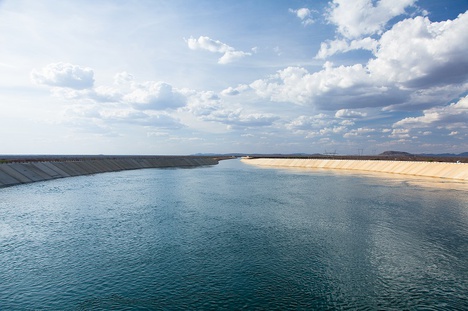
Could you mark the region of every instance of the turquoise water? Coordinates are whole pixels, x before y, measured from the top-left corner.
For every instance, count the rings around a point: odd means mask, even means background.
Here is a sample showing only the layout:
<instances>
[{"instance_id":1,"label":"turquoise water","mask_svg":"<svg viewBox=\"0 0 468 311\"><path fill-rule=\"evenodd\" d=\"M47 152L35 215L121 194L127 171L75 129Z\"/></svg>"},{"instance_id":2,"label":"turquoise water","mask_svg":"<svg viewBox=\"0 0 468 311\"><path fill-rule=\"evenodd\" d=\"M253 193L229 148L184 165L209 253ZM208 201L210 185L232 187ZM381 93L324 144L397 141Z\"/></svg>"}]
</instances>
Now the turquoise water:
<instances>
[{"instance_id":1,"label":"turquoise water","mask_svg":"<svg viewBox=\"0 0 468 311\"><path fill-rule=\"evenodd\" d=\"M0 310L319 310L350 309L373 310L468 310L468 191L411 185L401 180L323 171L305 171L282 169L261 169L232 160L222 162L217 166L188 169L148 169L70 178L0 189Z\"/></svg>"}]
</instances>

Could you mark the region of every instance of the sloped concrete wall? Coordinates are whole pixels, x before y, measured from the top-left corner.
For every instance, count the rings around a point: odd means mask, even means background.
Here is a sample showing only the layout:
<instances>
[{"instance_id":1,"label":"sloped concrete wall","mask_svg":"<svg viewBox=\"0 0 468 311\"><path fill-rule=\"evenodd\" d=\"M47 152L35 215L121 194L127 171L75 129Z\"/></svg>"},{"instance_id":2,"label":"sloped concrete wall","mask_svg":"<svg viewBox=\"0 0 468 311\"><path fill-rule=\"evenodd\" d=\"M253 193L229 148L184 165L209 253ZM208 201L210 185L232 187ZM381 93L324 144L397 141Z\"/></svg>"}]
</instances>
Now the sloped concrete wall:
<instances>
[{"instance_id":1,"label":"sloped concrete wall","mask_svg":"<svg viewBox=\"0 0 468 311\"><path fill-rule=\"evenodd\" d=\"M51 161L20 163L6 163L0 164L0 188L14 185L67 177L119 171L148 168L183 167L214 165L218 164L219 159L215 158L203 157L198 158L194 157L169 157L147 158L130 158L102 159L87 159L76 161Z\"/></svg>"},{"instance_id":2,"label":"sloped concrete wall","mask_svg":"<svg viewBox=\"0 0 468 311\"><path fill-rule=\"evenodd\" d=\"M429 162L393 161L369 160L345 160L323 159L294 159L272 158L263 158L245 159L241 160L248 164L260 165L263 166L290 167L313 168L334 169L355 170L376 172L402 174L407 175L430 177L454 179L468 181L468 164L464 163L451 163Z\"/></svg>"}]
</instances>

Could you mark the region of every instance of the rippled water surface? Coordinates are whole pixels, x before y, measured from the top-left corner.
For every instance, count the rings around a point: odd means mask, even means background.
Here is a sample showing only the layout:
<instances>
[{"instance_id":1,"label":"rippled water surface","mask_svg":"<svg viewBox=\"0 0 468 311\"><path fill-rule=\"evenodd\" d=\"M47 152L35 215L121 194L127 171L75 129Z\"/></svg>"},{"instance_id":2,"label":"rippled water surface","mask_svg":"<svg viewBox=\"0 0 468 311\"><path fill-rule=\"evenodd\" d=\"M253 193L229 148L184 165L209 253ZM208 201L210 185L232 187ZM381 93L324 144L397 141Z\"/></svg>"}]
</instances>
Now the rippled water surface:
<instances>
[{"instance_id":1,"label":"rippled water surface","mask_svg":"<svg viewBox=\"0 0 468 311\"><path fill-rule=\"evenodd\" d=\"M409 309L468 310L468 191L413 185L399 180L322 171L307 171L255 168L231 159L217 166L188 169L148 169L70 178L0 189L0 310L161 310L252 309L285 310L341 309L396 310Z\"/></svg>"}]
</instances>

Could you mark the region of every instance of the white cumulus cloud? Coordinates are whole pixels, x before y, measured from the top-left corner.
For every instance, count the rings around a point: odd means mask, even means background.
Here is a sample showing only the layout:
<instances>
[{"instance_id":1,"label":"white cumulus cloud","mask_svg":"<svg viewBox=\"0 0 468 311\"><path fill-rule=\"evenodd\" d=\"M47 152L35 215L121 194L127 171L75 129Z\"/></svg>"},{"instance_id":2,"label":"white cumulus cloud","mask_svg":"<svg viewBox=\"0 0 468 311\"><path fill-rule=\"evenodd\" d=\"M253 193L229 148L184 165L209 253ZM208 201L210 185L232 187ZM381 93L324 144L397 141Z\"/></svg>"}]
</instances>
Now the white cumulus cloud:
<instances>
[{"instance_id":1,"label":"white cumulus cloud","mask_svg":"<svg viewBox=\"0 0 468 311\"><path fill-rule=\"evenodd\" d=\"M189 111L194 115L204 117L202 116L207 116L216 111L221 109L221 103L218 95L211 91L204 91L200 92L192 91L186 94L188 100L187 109Z\"/></svg>"},{"instance_id":2,"label":"white cumulus cloud","mask_svg":"<svg viewBox=\"0 0 468 311\"><path fill-rule=\"evenodd\" d=\"M94 73L92 69L85 67L85 68L68 63L59 62L49 64L40 70L33 69L31 73L31 78L34 83L58 87L64 87L74 89L83 89L92 88L94 84Z\"/></svg>"},{"instance_id":3,"label":"white cumulus cloud","mask_svg":"<svg viewBox=\"0 0 468 311\"><path fill-rule=\"evenodd\" d=\"M356 111L348 109L340 109L335 113L335 117L338 118L352 118L350 119L358 118L362 118L367 116L367 113L363 112Z\"/></svg>"},{"instance_id":4,"label":"white cumulus cloud","mask_svg":"<svg viewBox=\"0 0 468 311\"><path fill-rule=\"evenodd\" d=\"M215 121L227 125L231 128L259 127L269 126L273 124L273 122L280 118L272 114L254 113L245 113L240 109L233 110L227 109L223 109L215 111L209 115L204 117L204 120L209 121Z\"/></svg>"},{"instance_id":5,"label":"white cumulus cloud","mask_svg":"<svg viewBox=\"0 0 468 311\"><path fill-rule=\"evenodd\" d=\"M468 96L461 98L457 103L452 103L448 106L436 107L429 109L423 111L423 115L418 117L411 117L405 118L397 122L393 126L396 128L400 128L411 129L415 128L438 127L449 129L457 129L467 131L468 127Z\"/></svg>"},{"instance_id":6,"label":"white cumulus cloud","mask_svg":"<svg viewBox=\"0 0 468 311\"><path fill-rule=\"evenodd\" d=\"M378 41L369 37L367 37L362 39L352 40L351 41L343 39L339 39L328 41L322 42L320 48L319 52L316 54L315 58L320 59L324 59L335 54L340 53L361 49L364 50L368 50L374 52L377 50L378 45Z\"/></svg>"},{"instance_id":7,"label":"white cumulus cloud","mask_svg":"<svg viewBox=\"0 0 468 311\"><path fill-rule=\"evenodd\" d=\"M370 128L356 128L358 129L353 129L343 135L344 138L354 138L368 136L369 138L369 134L374 132L377 130Z\"/></svg>"},{"instance_id":8,"label":"white cumulus cloud","mask_svg":"<svg viewBox=\"0 0 468 311\"><path fill-rule=\"evenodd\" d=\"M312 12L310 9L306 8L301 8L296 10L292 9L289 9L289 13L290 12L294 14L300 19L302 24L305 26L313 24L315 22L313 18L312 17Z\"/></svg>"},{"instance_id":9,"label":"white cumulus cloud","mask_svg":"<svg viewBox=\"0 0 468 311\"><path fill-rule=\"evenodd\" d=\"M324 127L336 123L332 120L325 114L321 113L316 115L311 116L307 116L303 115L296 118L291 121L285 125L286 128L293 131L298 132L314 129L319 129Z\"/></svg>"},{"instance_id":10,"label":"white cumulus cloud","mask_svg":"<svg viewBox=\"0 0 468 311\"><path fill-rule=\"evenodd\" d=\"M468 53L466 53L466 42L468 42L468 11L454 19L441 22L432 22L426 17L417 17L404 20L394 25L391 29L384 33L379 41L379 46L375 54L376 58L369 61L368 66L370 72L378 77L384 77L393 83L401 83L408 87L421 88L432 86L459 83L465 81L468 77Z\"/></svg>"},{"instance_id":11,"label":"white cumulus cloud","mask_svg":"<svg viewBox=\"0 0 468 311\"><path fill-rule=\"evenodd\" d=\"M343 53L357 49L368 50L375 53L378 46L378 37L385 32L387 26L390 20L398 16L405 14L408 7L415 7L414 3L418 0L382 0L378 1L366 0L334 0L329 4L328 13L325 15L328 22L336 26L336 31L337 35L335 40L328 40L322 42L319 50L315 57L318 59L324 59L338 53Z\"/></svg>"},{"instance_id":12,"label":"white cumulus cloud","mask_svg":"<svg viewBox=\"0 0 468 311\"><path fill-rule=\"evenodd\" d=\"M405 139L410 138L410 130L408 129L393 129L391 133L388 137L396 139Z\"/></svg>"},{"instance_id":13,"label":"white cumulus cloud","mask_svg":"<svg viewBox=\"0 0 468 311\"><path fill-rule=\"evenodd\" d=\"M221 95L226 96L233 96L238 95L243 92L249 89L249 86L247 85L239 85L236 87L229 87L225 89L221 92Z\"/></svg>"},{"instance_id":14,"label":"white cumulus cloud","mask_svg":"<svg viewBox=\"0 0 468 311\"><path fill-rule=\"evenodd\" d=\"M200 36L198 39L191 37L187 40L188 47L193 50L206 50L211 52L223 54L218 61L219 64L227 64L244 57L252 55L252 53L235 50L234 48L220 41L211 39L206 36Z\"/></svg>"},{"instance_id":15,"label":"white cumulus cloud","mask_svg":"<svg viewBox=\"0 0 468 311\"><path fill-rule=\"evenodd\" d=\"M371 76L365 66L358 64L351 66L342 66L334 67L332 63L326 61L323 70L313 73L309 73L306 69L297 67L289 67L266 79L254 81L250 86L260 97L267 98L273 101L280 102L291 102L300 105L310 105L325 110L334 110L354 108L379 107L403 102L406 98L406 94L394 87L382 84Z\"/></svg>"},{"instance_id":16,"label":"white cumulus cloud","mask_svg":"<svg viewBox=\"0 0 468 311\"><path fill-rule=\"evenodd\" d=\"M114 87L108 86L100 86L90 89L85 89L79 90L66 88L54 87L51 90L52 95L56 97L71 100L77 100L95 102L119 102L122 97L120 90Z\"/></svg>"},{"instance_id":17,"label":"white cumulus cloud","mask_svg":"<svg viewBox=\"0 0 468 311\"><path fill-rule=\"evenodd\" d=\"M329 22L337 26L337 32L344 37L350 39L361 38L359 37L382 33L386 24L393 18L404 13L406 8L414 4L417 0L381 0L377 2L370 0L333 0L330 4L329 10L327 18Z\"/></svg>"},{"instance_id":18,"label":"white cumulus cloud","mask_svg":"<svg viewBox=\"0 0 468 311\"><path fill-rule=\"evenodd\" d=\"M129 84L134 81L134 76L125 71L118 73L114 76L114 84L121 86L124 86Z\"/></svg>"},{"instance_id":19,"label":"white cumulus cloud","mask_svg":"<svg viewBox=\"0 0 468 311\"><path fill-rule=\"evenodd\" d=\"M131 105L136 109L143 110L155 110L176 109L185 105L186 99L184 95L167 83L152 81L148 81L140 84L133 84L132 91L124 96L123 100Z\"/></svg>"}]
</instances>

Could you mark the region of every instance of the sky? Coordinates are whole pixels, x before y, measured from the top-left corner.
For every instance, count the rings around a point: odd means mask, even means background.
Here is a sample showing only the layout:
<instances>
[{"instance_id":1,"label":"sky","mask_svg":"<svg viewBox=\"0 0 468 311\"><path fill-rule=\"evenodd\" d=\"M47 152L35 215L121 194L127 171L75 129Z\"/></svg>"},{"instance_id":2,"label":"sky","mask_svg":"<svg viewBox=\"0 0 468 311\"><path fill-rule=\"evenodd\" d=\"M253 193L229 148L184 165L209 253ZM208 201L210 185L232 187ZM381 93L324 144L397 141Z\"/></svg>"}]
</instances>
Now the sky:
<instances>
[{"instance_id":1,"label":"sky","mask_svg":"<svg viewBox=\"0 0 468 311\"><path fill-rule=\"evenodd\" d=\"M99 0L0 0L0 154L132 154L155 155L210 153L324 153L372 155L391 150L419 153L459 153L468 151L468 0L300 0L238 0L234 1L212 0Z\"/></svg>"}]
</instances>

